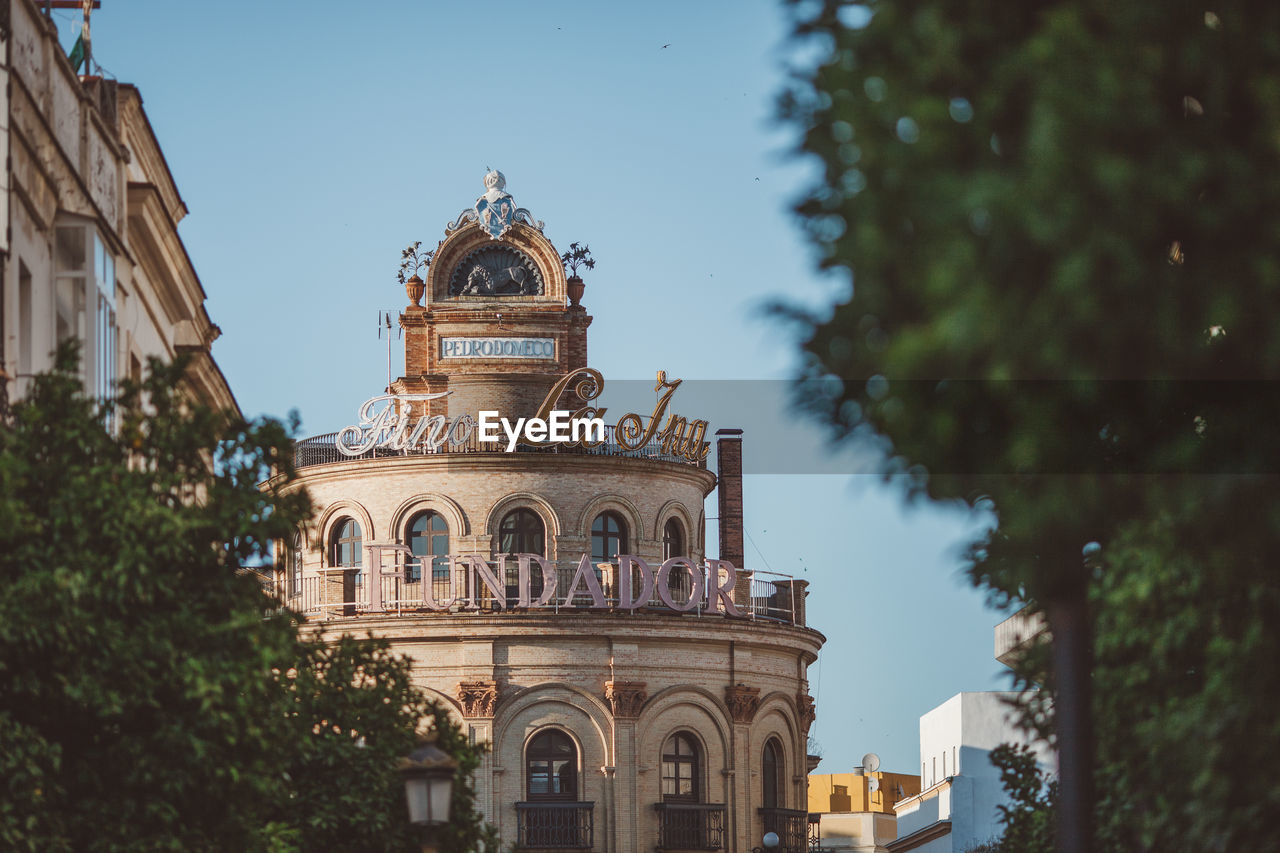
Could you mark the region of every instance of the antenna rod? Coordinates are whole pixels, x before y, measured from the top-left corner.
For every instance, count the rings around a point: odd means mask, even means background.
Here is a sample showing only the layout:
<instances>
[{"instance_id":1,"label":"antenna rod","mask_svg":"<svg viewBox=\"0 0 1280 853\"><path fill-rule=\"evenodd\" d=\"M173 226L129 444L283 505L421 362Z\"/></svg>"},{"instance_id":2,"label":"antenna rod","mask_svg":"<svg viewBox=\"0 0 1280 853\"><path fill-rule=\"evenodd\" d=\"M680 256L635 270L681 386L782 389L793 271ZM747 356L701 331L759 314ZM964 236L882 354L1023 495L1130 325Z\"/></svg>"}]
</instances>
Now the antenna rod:
<instances>
[{"instance_id":1,"label":"antenna rod","mask_svg":"<svg viewBox=\"0 0 1280 853\"><path fill-rule=\"evenodd\" d=\"M82 7L83 18L82 23L82 38L84 58L84 72L86 77L92 75L92 56L90 24L91 11L94 5L93 0L84 0Z\"/></svg>"}]
</instances>

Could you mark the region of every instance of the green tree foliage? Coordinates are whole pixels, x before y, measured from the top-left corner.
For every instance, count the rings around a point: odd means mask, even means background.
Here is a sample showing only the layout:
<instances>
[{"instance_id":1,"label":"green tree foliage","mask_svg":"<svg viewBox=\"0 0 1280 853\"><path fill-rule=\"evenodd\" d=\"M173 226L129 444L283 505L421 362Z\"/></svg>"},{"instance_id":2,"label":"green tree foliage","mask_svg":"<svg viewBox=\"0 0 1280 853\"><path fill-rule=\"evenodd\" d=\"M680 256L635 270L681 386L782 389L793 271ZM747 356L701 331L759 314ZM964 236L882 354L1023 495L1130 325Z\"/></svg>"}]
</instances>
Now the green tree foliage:
<instances>
[{"instance_id":1,"label":"green tree foliage","mask_svg":"<svg viewBox=\"0 0 1280 853\"><path fill-rule=\"evenodd\" d=\"M853 294L826 316L806 318L804 398L842 437L880 442L885 472L918 496L980 504L994 511L999 527L970 553L971 576L1000 604L1045 601L1085 584L1093 618L1099 850L1280 849L1280 829L1262 817L1280 805L1280 725L1270 707L1280 692L1280 586L1267 558L1280 544L1274 443L1267 431L1280 407L1268 384L1280 375L1280 256L1280 5L1242 0L1208 4L1071 2L914 2L794 4L797 35L813 43L822 58L798 76L783 106L825 171L798 209L826 267L853 275ZM1033 722L1046 723L1042 705L1031 709ZM1029 662L1023 679L1044 678Z\"/></svg>"},{"instance_id":2,"label":"green tree foliage","mask_svg":"<svg viewBox=\"0 0 1280 853\"><path fill-rule=\"evenodd\" d=\"M1028 747L1005 744L992 751L989 759L1000 771L1002 785L1009 796L1009 803L997 806L1005 829L1001 838L980 848L991 853L1051 853L1055 850L1055 837L1052 810L1057 793L1057 782L1049 779L1038 763L1035 752Z\"/></svg>"},{"instance_id":3,"label":"green tree foliage","mask_svg":"<svg viewBox=\"0 0 1280 853\"><path fill-rule=\"evenodd\" d=\"M0 848L35 851L150 850L413 850L395 758L410 751L424 720L468 767L478 759L456 729L410 685L407 665L378 643L345 638L326 645L300 633L296 618L272 605L255 576L240 567L265 560L271 541L287 539L311 510L306 494L284 491L293 473L288 434L277 421L249 422L191 404L180 392L183 366L154 364L145 385L125 387L115 411L117 430L103 428L110 411L84 398L73 348L63 348L58 372L40 377L0 431L0 724ZM452 850L472 849L481 829L474 814L463 814L452 831ZM257 486L274 472L285 474L263 492Z\"/></svg>"},{"instance_id":4,"label":"green tree foliage","mask_svg":"<svg viewBox=\"0 0 1280 853\"><path fill-rule=\"evenodd\" d=\"M482 755L442 707L429 702L411 683L408 659L391 654L385 642L342 637L330 644L303 642L294 669L277 675L284 687L290 731L283 741L288 745L281 759L289 784L280 790L274 819L301 850L415 850L416 831L406 823L404 785L395 767L399 758L410 753L420 740L419 731L426 722L438 745L460 762L454 789L451 823L436 831L433 841L445 853L474 853L480 840L491 850L499 849L497 835L475 810L474 791L470 781Z\"/></svg>"}]
</instances>

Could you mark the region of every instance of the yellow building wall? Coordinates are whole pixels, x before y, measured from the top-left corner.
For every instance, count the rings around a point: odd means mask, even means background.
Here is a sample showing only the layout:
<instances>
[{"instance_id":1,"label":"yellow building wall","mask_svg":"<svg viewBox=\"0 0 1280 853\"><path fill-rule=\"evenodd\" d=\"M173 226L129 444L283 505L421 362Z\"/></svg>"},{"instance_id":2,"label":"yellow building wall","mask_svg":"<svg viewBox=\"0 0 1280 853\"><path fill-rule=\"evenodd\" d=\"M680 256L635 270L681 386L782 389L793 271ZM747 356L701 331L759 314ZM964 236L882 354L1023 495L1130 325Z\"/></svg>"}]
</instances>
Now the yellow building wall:
<instances>
[{"instance_id":1,"label":"yellow building wall","mask_svg":"<svg viewBox=\"0 0 1280 853\"><path fill-rule=\"evenodd\" d=\"M920 779L917 775L878 771L867 775L849 773L827 774L813 774L809 775L808 800L808 812L815 813L872 812L893 815L893 805L900 800L921 793ZM879 790L873 793L868 791L868 780L872 776L879 780Z\"/></svg>"}]
</instances>

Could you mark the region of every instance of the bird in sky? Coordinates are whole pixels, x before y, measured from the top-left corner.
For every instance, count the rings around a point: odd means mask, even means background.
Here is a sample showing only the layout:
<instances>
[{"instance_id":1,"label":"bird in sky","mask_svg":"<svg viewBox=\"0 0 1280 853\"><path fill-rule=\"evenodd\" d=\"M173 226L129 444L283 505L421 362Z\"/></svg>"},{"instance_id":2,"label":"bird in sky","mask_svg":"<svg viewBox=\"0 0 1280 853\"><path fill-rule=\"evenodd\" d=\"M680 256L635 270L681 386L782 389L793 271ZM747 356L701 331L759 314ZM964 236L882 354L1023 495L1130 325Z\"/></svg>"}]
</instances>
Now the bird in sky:
<instances>
[{"instance_id":1,"label":"bird in sky","mask_svg":"<svg viewBox=\"0 0 1280 853\"><path fill-rule=\"evenodd\" d=\"M662 45L660 49L665 49L671 46L671 42L666 44Z\"/></svg>"}]
</instances>

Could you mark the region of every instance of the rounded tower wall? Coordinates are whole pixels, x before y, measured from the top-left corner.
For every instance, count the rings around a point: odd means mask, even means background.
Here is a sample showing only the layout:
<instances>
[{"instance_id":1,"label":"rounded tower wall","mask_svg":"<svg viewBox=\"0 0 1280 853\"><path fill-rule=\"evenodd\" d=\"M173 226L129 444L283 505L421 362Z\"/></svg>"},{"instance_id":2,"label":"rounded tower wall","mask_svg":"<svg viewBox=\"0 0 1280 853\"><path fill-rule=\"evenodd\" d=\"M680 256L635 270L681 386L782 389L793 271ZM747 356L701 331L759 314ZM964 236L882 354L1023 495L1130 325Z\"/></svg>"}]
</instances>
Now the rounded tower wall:
<instances>
[{"instance_id":1,"label":"rounded tower wall","mask_svg":"<svg viewBox=\"0 0 1280 853\"><path fill-rule=\"evenodd\" d=\"M705 421L687 453L651 432L648 441L620 440L622 412L609 411L607 439L590 445L482 444L474 440L430 446L413 437L421 419L442 415L450 425L488 410L512 421L538 413L558 381L601 375L588 369L584 281L571 279L540 223L507 193L501 172L485 175L485 193L448 225L421 282L408 277L404 312L405 374L367 404L353 428L298 443L294 460L319 512L278 564L278 593L319 635L373 634L410 659L414 680L432 697L445 702L473 739L492 746L474 775L478 807L501 831L505 847L635 853L656 849L750 850L769 829L783 833L788 852L804 848L806 737L814 715L806 677L824 638L804 624L806 582L774 573L725 570L706 553L704 504L718 482L704 461ZM722 439L721 525L735 561L742 563L740 430ZM554 407L573 412L600 389L570 383ZM653 589L622 576L627 554L646 561ZM539 552L549 563L522 577L506 554ZM781 760L779 777L766 786L760 772L766 743ZM659 372L655 392L666 401L680 384ZM673 557L659 595L658 566ZM556 593L536 603L539 588Z\"/></svg>"}]
</instances>

